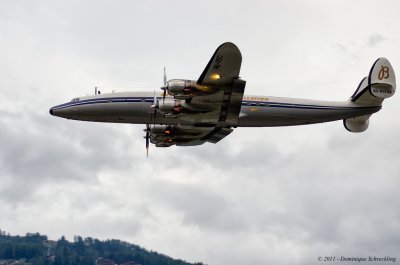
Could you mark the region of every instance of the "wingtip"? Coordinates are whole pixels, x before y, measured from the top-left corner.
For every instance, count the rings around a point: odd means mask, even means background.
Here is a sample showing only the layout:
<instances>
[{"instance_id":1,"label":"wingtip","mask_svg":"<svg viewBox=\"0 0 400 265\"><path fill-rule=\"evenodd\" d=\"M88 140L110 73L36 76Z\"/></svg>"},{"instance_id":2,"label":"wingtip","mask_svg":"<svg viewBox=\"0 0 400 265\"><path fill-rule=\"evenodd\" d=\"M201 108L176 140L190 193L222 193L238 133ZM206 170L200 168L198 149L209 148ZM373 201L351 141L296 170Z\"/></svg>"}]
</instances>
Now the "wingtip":
<instances>
[{"instance_id":1,"label":"wingtip","mask_svg":"<svg viewBox=\"0 0 400 265\"><path fill-rule=\"evenodd\" d=\"M232 42L225 42L221 44L218 48L220 48L224 46L226 47L230 47L229 46L238 48L237 45Z\"/></svg>"}]
</instances>

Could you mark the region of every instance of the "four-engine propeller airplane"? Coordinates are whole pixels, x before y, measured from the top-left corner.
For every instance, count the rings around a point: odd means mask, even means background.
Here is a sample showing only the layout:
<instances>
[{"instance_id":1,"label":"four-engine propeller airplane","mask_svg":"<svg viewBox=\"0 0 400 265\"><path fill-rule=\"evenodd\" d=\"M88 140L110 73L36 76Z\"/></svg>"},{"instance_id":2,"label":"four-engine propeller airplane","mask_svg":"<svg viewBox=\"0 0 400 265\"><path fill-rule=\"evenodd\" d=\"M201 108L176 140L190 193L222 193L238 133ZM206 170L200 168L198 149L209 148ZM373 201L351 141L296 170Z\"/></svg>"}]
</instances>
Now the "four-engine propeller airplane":
<instances>
[{"instance_id":1,"label":"four-engine propeller airplane","mask_svg":"<svg viewBox=\"0 0 400 265\"><path fill-rule=\"evenodd\" d=\"M76 98L69 102L50 108L50 114L69 119L85 121L142 124L146 124L146 148L148 152L150 142L159 147L200 145L206 142L216 143L228 135L237 127L262 127L313 124L338 120L342 120L346 129L351 132L362 132L368 128L369 118L372 114L380 110L384 99L393 96L396 88L394 71L389 61L384 58L377 59L373 65L367 77L363 78L356 90L349 100L341 102L262 96L244 96L246 82L239 77L242 58L240 51L235 44L228 42L218 47L197 81L178 79L167 80L164 68L164 79L163 94L158 96L152 92L118 92L106 94L101 94L96 91L95 95Z\"/></svg>"}]
</instances>

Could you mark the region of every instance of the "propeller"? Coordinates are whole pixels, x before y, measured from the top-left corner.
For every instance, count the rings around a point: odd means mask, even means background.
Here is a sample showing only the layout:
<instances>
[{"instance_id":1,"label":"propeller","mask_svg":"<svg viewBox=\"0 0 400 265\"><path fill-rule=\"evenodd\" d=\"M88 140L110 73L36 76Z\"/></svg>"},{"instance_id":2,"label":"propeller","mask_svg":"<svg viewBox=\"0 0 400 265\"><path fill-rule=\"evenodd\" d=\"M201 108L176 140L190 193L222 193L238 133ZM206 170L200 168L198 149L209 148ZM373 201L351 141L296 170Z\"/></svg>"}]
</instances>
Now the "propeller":
<instances>
[{"instance_id":1,"label":"propeller","mask_svg":"<svg viewBox=\"0 0 400 265\"><path fill-rule=\"evenodd\" d=\"M153 110L151 112L150 110L151 116L150 121L153 122L151 121L155 120L157 113L158 101L154 90L154 96L153 103L150 108Z\"/></svg>"},{"instance_id":2,"label":"propeller","mask_svg":"<svg viewBox=\"0 0 400 265\"><path fill-rule=\"evenodd\" d=\"M164 71L163 82L164 86L160 88L163 90L163 103L164 103L166 95L166 92L168 88L167 80L166 69L164 66Z\"/></svg>"},{"instance_id":3,"label":"propeller","mask_svg":"<svg viewBox=\"0 0 400 265\"><path fill-rule=\"evenodd\" d=\"M157 114L157 109L158 101L154 90L154 96L153 103L150 107L151 110L149 111L150 115L150 123L147 124L145 129L143 130L146 132L146 136L144 137L146 140L146 148L147 158L148 156L149 145L150 139L150 133L151 129L150 124L151 123L155 123L155 119Z\"/></svg>"},{"instance_id":4,"label":"propeller","mask_svg":"<svg viewBox=\"0 0 400 265\"><path fill-rule=\"evenodd\" d=\"M146 130L146 137L145 135L146 143L146 156L148 157L149 148L150 138L150 126L148 123L146 126L145 132Z\"/></svg>"},{"instance_id":5,"label":"propeller","mask_svg":"<svg viewBox=\"0 0 400 265\"><path fill-rule=\"evenodd\" d=\"M153 103L150 108L153 110L151 111L150 112L150 122L149 124L146 125L146 129L143 130L146 132L146 136L144 137L146 141L146 154L148 158L149 146L150 142L151 130L150 123L152 123L154 122L157 114L158 102L155 91L154 92L154 96ZM161 88L163 91L163 103L164 103L168 86L166 71L166 69L164 66L163 85Z\"/></svg>"},{"instance_id":6,"label":"propeller","mask_svg":"<svg viewBox=\"0 0 400 265\"><path fill-rule=\"evenodd\" d=\"M166 69L164 66L164 75L163 78L164 76L163 81L164 86L168 85L167 84L167 80Z\"/></svg>"}]
</instances>

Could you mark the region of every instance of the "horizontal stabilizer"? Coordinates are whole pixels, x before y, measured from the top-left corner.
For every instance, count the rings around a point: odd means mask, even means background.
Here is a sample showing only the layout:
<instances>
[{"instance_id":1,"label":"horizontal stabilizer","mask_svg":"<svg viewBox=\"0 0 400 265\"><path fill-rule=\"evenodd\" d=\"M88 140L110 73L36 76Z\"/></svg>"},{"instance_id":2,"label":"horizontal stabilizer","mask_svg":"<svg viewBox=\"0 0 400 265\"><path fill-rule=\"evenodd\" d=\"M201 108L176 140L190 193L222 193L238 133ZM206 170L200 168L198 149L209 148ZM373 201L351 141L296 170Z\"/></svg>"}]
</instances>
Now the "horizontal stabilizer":
<instances>
[{"instance_id":1,"label":"horizontal stabilizer","mask_svg":"<svg viewBox=\"0 0 400 265\"><path fill-rule=\"evenodd\" d=\"M344 126L348 131L353 132L362 132L368 129L369 123L369 119L370 115L365 115L367 116L360 116L358 117L345 119L343 120Z\"/></svg>"}]
</instances>

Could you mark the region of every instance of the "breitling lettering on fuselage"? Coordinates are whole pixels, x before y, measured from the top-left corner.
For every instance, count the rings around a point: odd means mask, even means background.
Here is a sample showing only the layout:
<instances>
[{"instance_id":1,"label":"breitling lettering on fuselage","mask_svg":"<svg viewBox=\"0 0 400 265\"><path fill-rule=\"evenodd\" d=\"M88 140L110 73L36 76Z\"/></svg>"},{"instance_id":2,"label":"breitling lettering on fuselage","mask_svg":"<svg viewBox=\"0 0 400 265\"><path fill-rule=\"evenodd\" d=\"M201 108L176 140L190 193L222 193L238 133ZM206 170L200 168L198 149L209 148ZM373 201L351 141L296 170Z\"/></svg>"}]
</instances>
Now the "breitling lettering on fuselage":
<instances>
[{"instance_id":1,"label":"breitling lettering on fuselage","mask_svg":"<svg viewBox=\"0 0 400 265\"><path fill-rule=\"evenodd\" d=\"M248 96L244 96L243 98L244 102L245 100L258 101L267 101L270 99L266 97L258 97Z\"/></svg>"}]
</instances>

